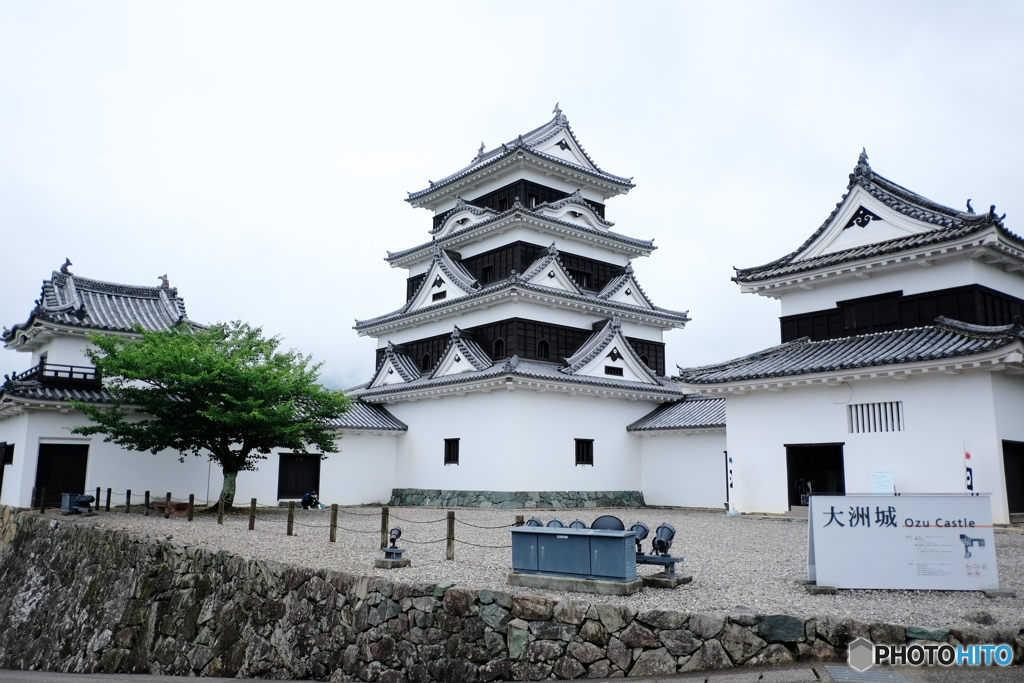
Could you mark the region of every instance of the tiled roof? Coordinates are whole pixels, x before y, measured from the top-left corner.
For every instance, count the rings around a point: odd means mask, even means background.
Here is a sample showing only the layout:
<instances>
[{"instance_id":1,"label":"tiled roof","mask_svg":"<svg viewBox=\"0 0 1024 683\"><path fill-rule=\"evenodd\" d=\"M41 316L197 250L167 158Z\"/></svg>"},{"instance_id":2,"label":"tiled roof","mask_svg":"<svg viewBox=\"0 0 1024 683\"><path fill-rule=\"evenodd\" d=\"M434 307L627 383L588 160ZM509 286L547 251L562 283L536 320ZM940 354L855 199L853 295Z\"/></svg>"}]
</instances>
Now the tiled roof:
<instances>
[{"instance_id":1,"label":"tiled roof","mask_svg":"<svg viewBox=\"0 0 1024 683\"><path fill-rule=\"evenodd\" d=\"M1001 216L996 215L994 205L987 213L962 212L939 204L917 194L875 173L868 164L866 153L862 153L844 194L837 206L821 226L796 250L781 258L761 266L736 270L733 280L739 283L752 283L841 264L884 256L935 244L952 241L991 228L1023 249L1024 240L1004 227ZM934 225L935 229L914 235L861 246L804 259L796 258L830 227L852 190L858 186L892 209L913 219Z\"/></svg>"},{"instance_id":2,"label":"tiled roof","mask_svg":"<svg viewBox=\"0 0 1024 683\"><path fill-rule=\"evenodd\" d=\"M440 360L446 358L450 350L455 347L461 356L476 370L484 370L492 366L493 362L479 344L471 338L462 336L462 330L456 326L453 331L449 343L441 354L437 365L432 374L432 378L441 368Z\"/></svg>"},{"instance_id":3,"label":"tiled roof","mask_svg":"<svg viewBox=\"0 0 1024 683\"><path fill-rule=\"evenodd\" d=\"M114 403L114 396L106 390L91 390L43 386L38 382L7 382L0 389L0 404L9 403L12 397L24 401L40 401L64 403L79 401L86 403ZM367 404L354 397L347 411L340 417L326 422L329 426L344 430L364 430L406 432L408 427L380 406Z\"/></svg>"},{"instance_id":4,"label":"tiled roof","mask_svg":"<svg viewBox=\"0 0 1024 683\"><path fill-rule=\"evenodd\" d=\"M355 397L346 412L339 418L326 422L331 426L343 430L359 430L404 432L408 431L408 426L396 418L380 405L367 404Z\"/></svg>"},{"instance_id":5,"label":"tiled roof","mask_svg":"<svg viewBox=\"0 0 1024 683\"><path fill-rule=\"evenodd\" d=\"M422 376L419 368L413 360L408 356L399 352L393 343L389 341L385 349L384 357L385 362L381 363L381 369L389 359L392 365L406 383Z\"/></svg>"},{"instance_id":6,"label":"tiled roof","mask_svg":"<svg viewBox=\"0 0 1024 683\"><path fill-rule=\"evenodd\" d=\"M97 281L73 275L65 265L60 272L54 270L50 279L43 282L42 294L26 322L4 330L1 339L9 343L19 331L27 329L35 320L47 321L67 326L103 331L132 332L137 324L148 330L165 330L187 320L185 306L176 289L165 286L135 286Z\"/></svg>"},{"instance_id":7,"label":"tiled roof","mask_svg":"<svg viewBox=\"0 0 1024 683\"><path fill-rule=\"evenodd\" d=\"M539 157L601 178L606 181L626 187L632 187L631 179L610 174L597 167L574 135L564 114L556 107L554 118L543 125L523 135L488 152L481 151L466 167L439 181L430 181L430 186L420 191L410 192L407 201L415 200L450 184L519 151L526 151ZM537 151L536 147L563 132L571 136L576 145L583 153L592 168L588 168L549 154Z\"/></svg>"},{"instance_id":8,"label":"tiled roof","mask_svg":"<svg viewBox=\"0 0 1024 683\"><path fill-rule=\"evenodd\" d=\"M448 244L455 241L460 237L519 213L540 219L561 227L570 228L575 230L615 241L624 245L643 250L654 250L653 240L643 240L618 233L599 229L579 223L567 221L549 216L540 210L545 205L540 205L531 209L518 202L514 202L512 208L483 220L453 231L439 240L423 243L411 248L395 252L389 252L384 261L392 262L403 258L414 253L431 249Z\"/></svg>"},{"instance_id":9,"label":"tiled roof","mask_svg":"<svg viewBox=\"0 0 1024 683\"><path fill-rule=\"evenodd\" d=\"M529 379L549 380L564 384L639 391L656 394L661 397L682 397L682 391L675 383L664 378L656 378L657 384L653 385L623 380L564 374L561 370L562 366L556 363L521 359L516 355L503 362L481 371L461 373L438 378L432 378L425 376L411 382L387 385L372 389L361 391L359 395L364 400L371 400L420 389L427 389L491 379L507 376Z\"/></svg>"},{"instance_id":10,"label":"tiled roof","mask_svg":"<svg viewBox=\"0 0 1024 683\"><path fill-rule=\"evenodd\" d=\"M571 357L565 359L566 365L560 372L570 375L575 375L597 357L617 338L621 335L621 323L616 315L612 317L602 328L590 336ZM618 352L630 357L635 365L654 383L658 383L658 379L654 372L638 357L632 346L627 343L623 345L624 351Z\"/></svg>"},{"instance_id":11,"label":"tiled roof","mask_svg":"<svg viewBox=\"0 0 1024 683\"><path fill-rule=\"evenodd\" d=\"M990 327L971 325L939 316L934 325L930 326L813 342L803 338L720 364L680 370L679 380L685 384L706 385L833 372L939 360L974 355L997 349L1024 340L1024 332L1020 325Z\"/></svg>"},{"instance_id":12,"label":"tiled roof","mask_svg":"<svg viewBox=\"0 0 1024 683\"><path fill-rule=\"evenodd\" d=\"M726 399L689 396L680 401L661 405L651 412L626 427L627 432L646 432L675 430L724 429L726 425Z\"/></svg>"},{"instance_id":13,"label":"tiled roof","mask_svg":"<svg viewBox=\"0 0 1024 683\"><path fill-rule=\"evenodd\" d=\"M649 309L621 302L602 299L593 294L584 293L580 294L524 282L519 274L514 273L509 278L475 290L466 296L447 299L409 311L412 299L400 309L374 318L356 321L354 329L359 330L366 329L381 324L395 322L417 314L446 307L460 301L468 301L510 288L519 288L528 291L559 296L570 300L586 302L628 313L655 314L684 324L690 320L686 311L677 311L656 307Z\"/></svg>"},{"instance_id":14,"label":"tiled roof","mask_svg":"<svg viewBox=\"0 0 1024 683\"><path fill-rule=\"evenodd\" d=\"M113 403L114 397L104 389L98 390L67 388L46 386L36 381L28 382L5 382L0 388L0 402L6 402L10 398L17 398L32 401L62 402L79 401L87 403Z\"/></svg>"}]
</instances>

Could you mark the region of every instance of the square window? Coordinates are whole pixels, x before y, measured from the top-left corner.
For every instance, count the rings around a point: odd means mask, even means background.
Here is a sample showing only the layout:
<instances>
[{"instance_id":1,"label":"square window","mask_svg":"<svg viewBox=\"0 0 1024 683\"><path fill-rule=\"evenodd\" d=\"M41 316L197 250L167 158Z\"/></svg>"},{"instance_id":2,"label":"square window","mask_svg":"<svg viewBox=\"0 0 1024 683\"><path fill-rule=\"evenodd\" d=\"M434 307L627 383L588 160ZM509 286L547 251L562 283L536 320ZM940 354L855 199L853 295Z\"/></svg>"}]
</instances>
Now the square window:
<instances>
[{"instance_id":1,"label":"square window","mask_svg":"<svg viewBox=\"0 0 1024 683\"><path fill-rule=\"evenodd\" d=\"M606 375L623 377L623 369L619 367L611 366L605 366L604 371Z\"/></svg>"},{"instance_id":2,"label":"square window","mask_svg":"<svg viewBox=\"0 0 1024 683\"><path fill-rule=\"evenodd\" d=\"M432 297L432 301L437 301L442 300L446 298L446 289L441 291L433 294Z\"/></svg>"},{"instance_id":3,"label":"square window","mask_svg":"<svg viewBox=\"0 0 1024 683\"><path fill-rule=\"evenodd\" d=\"M460 439L456 438L454 439L445 439L444 444L444 465L459 465L459 443Z\"/></svg>"},{"instance_id":4,"label":"square window","mask_svg":"<svg viewBox=\"0 0 1024 683\"><path fill-rule=\"evenodd\" d=\"M585 465L593 466L593 439L575 439L575 462L576 466Z\"/></svg>"}]
</instances>

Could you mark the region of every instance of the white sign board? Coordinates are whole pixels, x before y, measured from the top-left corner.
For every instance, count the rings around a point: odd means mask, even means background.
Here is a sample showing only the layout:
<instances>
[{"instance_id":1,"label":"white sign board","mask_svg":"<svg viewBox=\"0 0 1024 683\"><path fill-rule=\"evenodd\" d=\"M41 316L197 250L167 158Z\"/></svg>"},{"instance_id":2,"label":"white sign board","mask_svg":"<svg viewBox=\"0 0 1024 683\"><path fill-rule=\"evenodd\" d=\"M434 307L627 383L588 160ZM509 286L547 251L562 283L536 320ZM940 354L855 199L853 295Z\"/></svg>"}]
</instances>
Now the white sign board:
<instances>
[{"instance_id":1,"label":"white sign board","mask_svg":"<svg viewBox=\"0 0 1024 683\"><path fill-rule=\"evenodd\" d=\"M871 494L884 494L891 495L895 494L895 471L891 469L871 469Z\"/></svg>"},{"instance_id":2,"label":"white sign board","mask_svg":"<svg viewBox=\"0 0 1024 683\"><path fill-rule=\"evenodd\" d=\"M821 585L857 589L903 589L978 590L999 588L990 500L987 495L874 495L816 496L810 497L808 549L808 578Z\"/></svg>"}]
</instances>

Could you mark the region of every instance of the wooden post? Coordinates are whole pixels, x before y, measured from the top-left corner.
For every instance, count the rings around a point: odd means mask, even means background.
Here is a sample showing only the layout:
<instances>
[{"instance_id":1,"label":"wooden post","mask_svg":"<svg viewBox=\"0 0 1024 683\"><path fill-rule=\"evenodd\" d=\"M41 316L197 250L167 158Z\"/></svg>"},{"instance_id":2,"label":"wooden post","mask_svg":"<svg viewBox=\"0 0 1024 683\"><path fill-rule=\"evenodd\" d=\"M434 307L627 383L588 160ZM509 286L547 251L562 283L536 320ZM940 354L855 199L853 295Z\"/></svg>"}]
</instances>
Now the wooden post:
<instances>
[{"instance_id":1,"label":"wooden post","mask_svg":"<svg viewBox=\"0 0 1024 683\"><path fill-rule=\"evenodd\" d=\"M222 495L218 503L218 524L223 526L224 520L224 513L225 503Z\"/></svg>"},{"instance_id":2,"label":"wooden post","mask_svg":"<svg viewBox=\"0 0 1024 683\"><path fill-rule=\"evenodd\" d=\"M189 497L188 506L187 520L191 523L194 519L194 509L195 495L190 493Z\"/></svg>"},{"instance_id":3,"label":"wooden post","mask_svg":"<svg viewBox=\"0 0 1024 683\"><path fill-rule=\"evenodd\" d=\"M111 498L112 494L112 490L109 486L106 492L105 507L105 511L108 512L110 511Z\"/></svg>"},{"instance_id":4,"label":"wooden post","mask_svg":"<svg viewBox=\"0 0 1024 683\"><path fill-rule=\"evenodd\" d=\"M294 501L290 501L288 506L287 529L287 535L292 537L293 533L294 519L295 505Z\"/></svg>"},{"instance_id":5,"label":"wooden post","mask_svg":"<svg viewBox=\"0 0 1024 683\"><path fill-rule=\"evenodd\" d=\"M516 515L515 518L515 523L514 525L518 527L524 526L525 523L523 515Z\"/></svg>"},{"instance_id":6,"label":"wooden post","mask_svg":"<svg viewBox=\"0 0 1024 683\"><path fill-rule=\"evenodd\" d=\"M165 519L169 519L171 515L172 496L171 492L167 492L165 499L165 511L164 515Z\"/></svg>"},{"instance_id":7,"label":"wooden post","mask_svg":"<svg viewBox=\"0 0 1024 683\"><path fill-rule=\"evenodd\" d=\"M382 506L381 518L380 541L380 548L386 548L388 544L389 532L389 506Z\"/></svg>"},{"instance_id":8,"label":"wooden post","mask_svg":"<svg viewBox=\"0 0 1024 683\"><path fill-rule=\"evenodd\" d=\"M125 513L128 514L130 513L131 505L131 489L126 490L126 498Z\"/></svg>"},{"instance_id":9,"label":"wooden post","mask_svg":"<svg viewBox=\"0 0 1024 683\"><path fill-rule=\"evenodd\" d=\"M101 503L101 489L98 485L96 488L95 501L95 511L98 512L100 511Z\"/></svg>"},{"instance_id":10,"label":"wooden post","mask_svg":"<svg viewBox=\"0 0 1024 683\"><path fill-rule=\"evenodd\" d=\"M330 542L336 542L338 521L338 504L331 504L330 538Z\"/></svg>"},{"instance_id":11,"label":"wooden post","mask_svg":"<svg viewBox=\"0 0 1024 683\"><path fill-rule=\"evenodd\" d=\"M447 552L446 559L452 562L455 558L455 512L450 510L447 514Z\"/></svg>"},{"instance_id":12,"label":"wooden post","mask_svg":"<svg viewBox=\"0 0 1024 683\"><path fill-rule=\"evenodd\" d=\"M40 503L40 515L44 514L46 509L46 488L42 486L41 490Z\"/></svg>"},{"instance_id":13,"label":"wooden post","mask_svg":"<svg viewBox=\"0 0 1024 683\"><path fill-rule=\"evenodd\" d=\"M30 501L30 511L34 511L36 507L38 494L36 487L33 487L32 489Z\"/></svg>"},{"instance_id":14,"label":"wooden post","mask_svg":"<svg viewBox=\"0 0 1024 683\"><path fill-rule=\"evenodd\" d=\"M145 516L150 516L150 491L146 490L144 494L144 511Z\"/></svg>"},{"instance_id":15,"label":"wooden post","mask_svg":"<svg viewBox=\"0 0 1024 683\"><path fill-rule=\"evenodd\" d=\"M255 529L256 516L257 500L255 497L251 499L250 507L249 524L249 530L251 531Z\"/></svg>"}]
</instances>

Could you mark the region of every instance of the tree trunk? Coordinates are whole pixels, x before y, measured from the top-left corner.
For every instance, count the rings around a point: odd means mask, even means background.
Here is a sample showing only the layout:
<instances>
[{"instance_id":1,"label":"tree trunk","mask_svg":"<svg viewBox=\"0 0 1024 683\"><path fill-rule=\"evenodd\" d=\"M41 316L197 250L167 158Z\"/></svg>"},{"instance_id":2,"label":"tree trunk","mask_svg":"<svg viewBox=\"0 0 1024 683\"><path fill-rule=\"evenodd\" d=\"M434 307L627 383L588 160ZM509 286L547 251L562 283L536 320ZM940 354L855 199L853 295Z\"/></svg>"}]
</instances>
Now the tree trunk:
<instances>
[{"instance_id":1,"label":"tree trunk","mask_svg":"<svg viewBox=\"0 0 1024 683\"><path fill-rule=\"evenodd\" d=\"M236 490L237 471L229 472L225 470L223 473L223 481L221 497L224 501L225 507L229 508L233 506L233 502Z\"/></svg>"}]
</instances>

